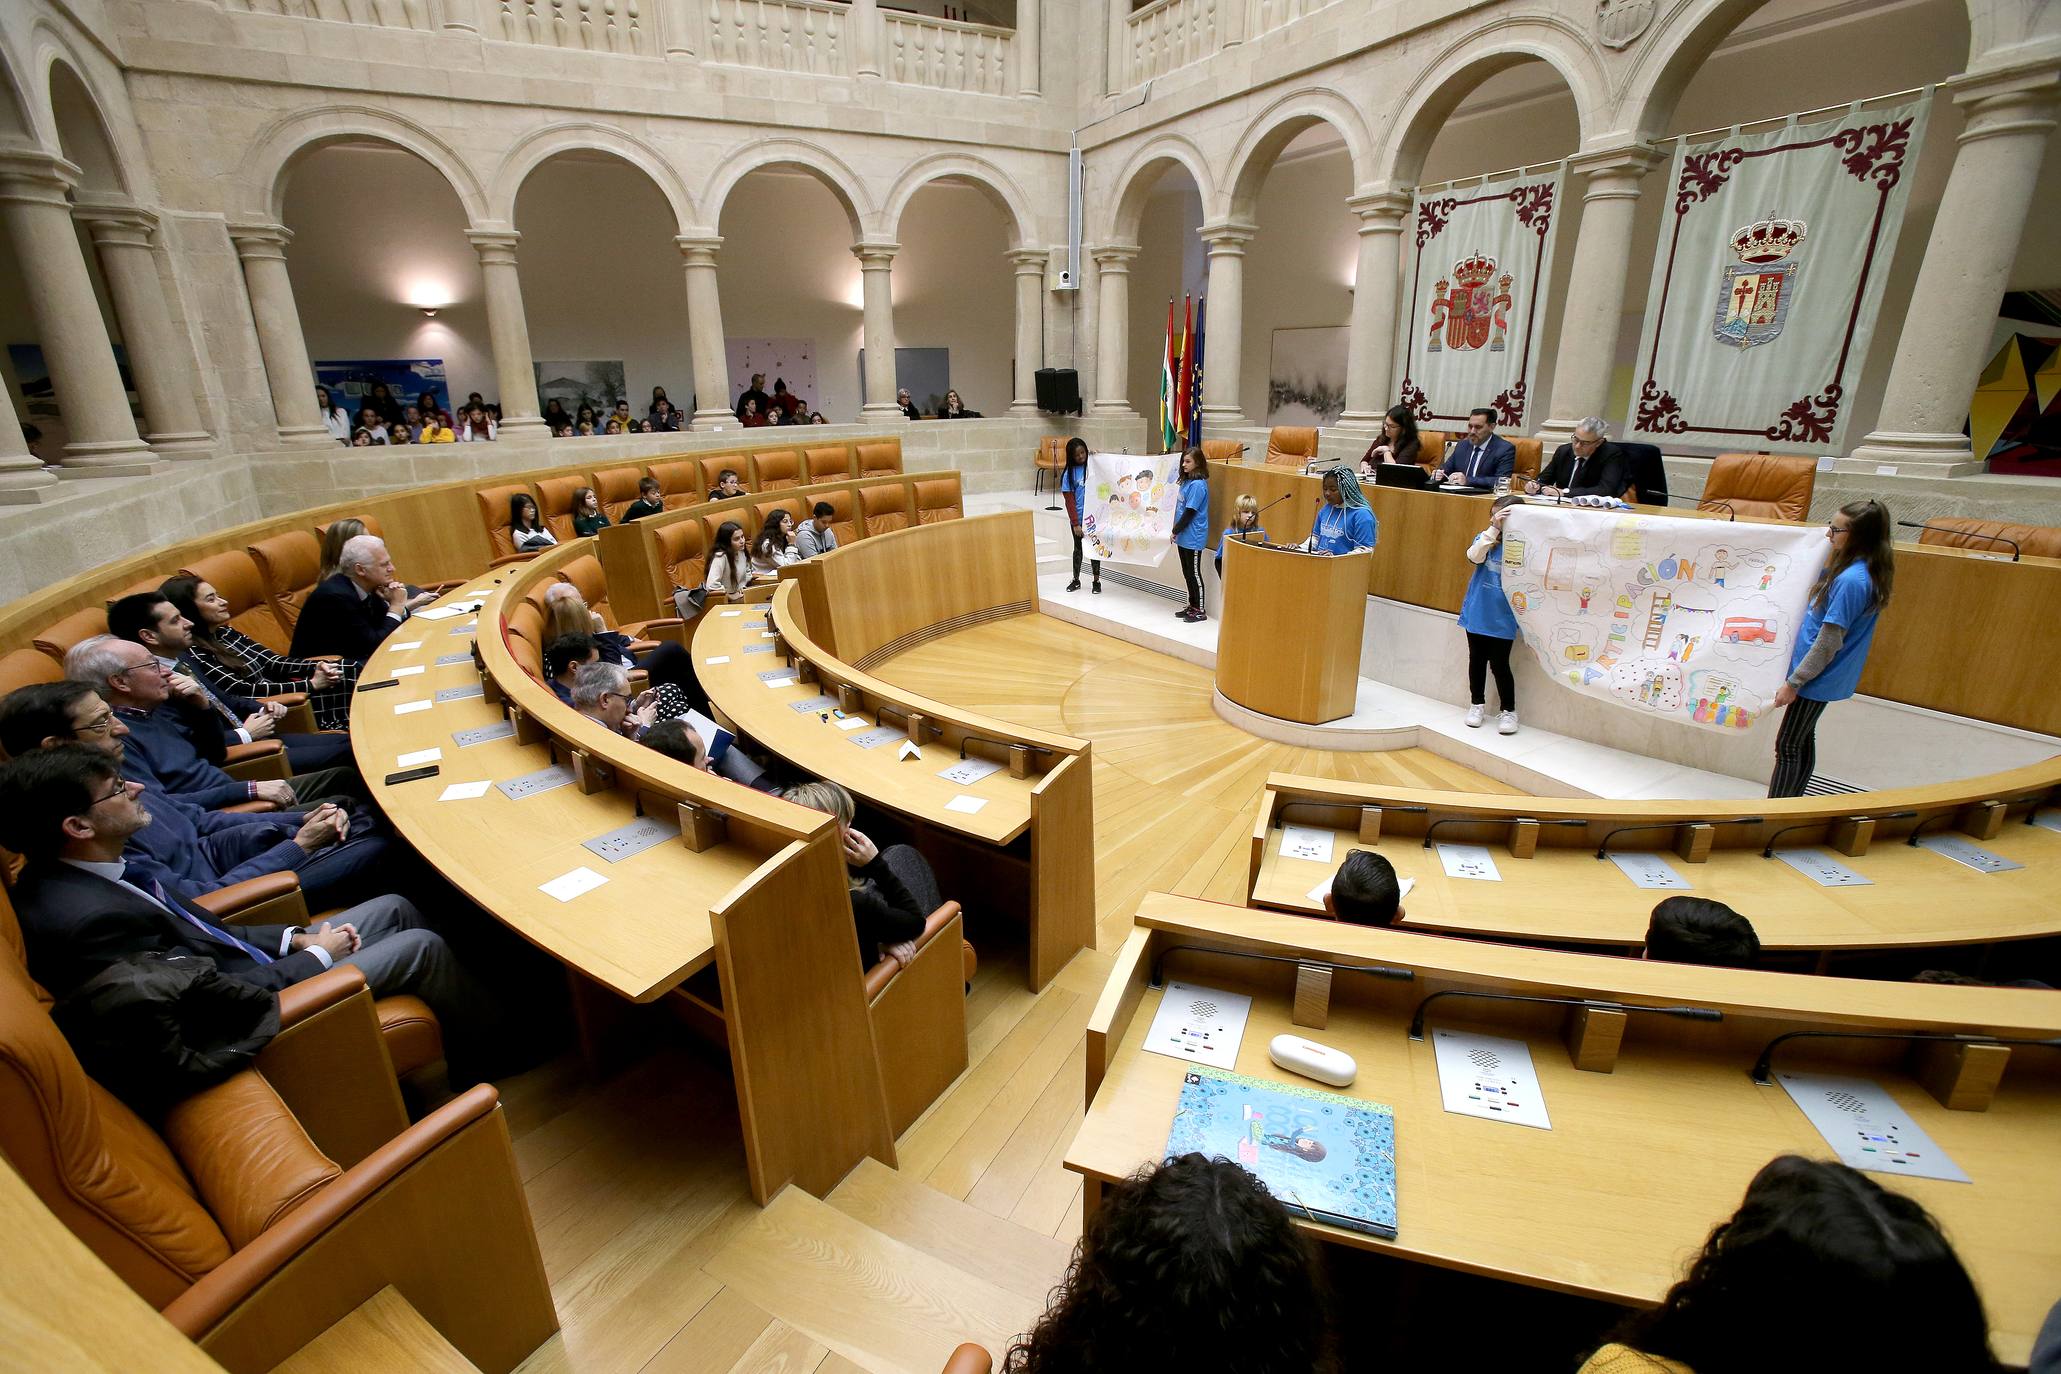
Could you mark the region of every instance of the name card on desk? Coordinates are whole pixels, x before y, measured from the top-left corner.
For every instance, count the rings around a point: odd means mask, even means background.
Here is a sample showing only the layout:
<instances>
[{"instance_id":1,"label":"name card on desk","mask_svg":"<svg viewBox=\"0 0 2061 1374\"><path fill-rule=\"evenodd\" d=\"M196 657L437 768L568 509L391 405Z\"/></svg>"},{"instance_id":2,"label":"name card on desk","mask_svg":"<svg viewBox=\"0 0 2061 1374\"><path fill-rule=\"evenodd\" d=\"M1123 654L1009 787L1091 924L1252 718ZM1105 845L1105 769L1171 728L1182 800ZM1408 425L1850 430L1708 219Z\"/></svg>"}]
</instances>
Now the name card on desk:
<instances>
[{"instance_id":1,"label":"name card on desk","mask_svg":"<svg viewBox=\"0 0 2061 1374\"><path fill-rule=\"evenodd\" d=\"M1486 846L1441 843L1435 846L1445 873L1450 878L1490 881L1501 881L1499 870Z\"/></svg>"},{"instance_id":2,"label":"name card on desk","mask_svg":"<svg viewBox=\"0 0 2061 1374\"><path fill-rule=\"evenodd\" d=\"M434 705L434 701L422 700L397 704L395 708L395 715L408 714L429 710Z\"/></svg>"},{"instance_id":3,"label":"name card on desk","mask_svg":"<svg viewBox=\"0 0 2061 1374\"><path fill-rule=\"evenodd\" d=\"M1991 873L2023 869L2023 864L1987 850L1960 836L1942 834L1919 837L1918 846L1933 851L1979 872Z\"/></svg>"},{"instance_id":4,"label":"name card on desk","mask_svg":"<svg viewBox=\"0 0 2061 1374\"><path fill-rule=\"evenodd\" d=\"M850 736L850 741L862 748L871 749L896 740L904 738L904 732L896 727L876 726Z\"/></svg>"},{"instance_id":5,"label":"name card on desk","mask_svg":"<svg viewBox=\"0 0 2061 1374\"><path fill-rule=\"evenodd\" d=\"M936 775L961 786L970 786L1001 770L1003 765L984 758L972 757L960 760Z\"/></svg>"},{"instance_id":6,"label":"name card on desk","mask_svg":"<svg viewBox=\"0 0 2061 1374\"><path fill-rule=\"evenodd\" d=\"M1329 864L1333 860L1334 842L1331 831L1318 828L1294 825L1284 825L1279 853L1282 857Z\"/></svg>"},{"instance_id":7,"label":"name card on desk","mask_svg":"<svg viewBox=\"0 0 2061 1374\"><path fill-rule=\"evenodd\" d=\"M384 647L398 651L419 649L423 645L421 640L416 641L387 643Z\"/></svg>"},{"instance_id":8,"label":"name card on desk","mask_svg":"<svg viewBox=\"0 0 2061 1374\"><path fill-rule=\"evenodd\" d=\"M583 866L539 886L540 890L562 902L567 902L606 883L609 879Z\"/></svg>"},{"instance_id":9,"label":"name card on desk","mask_svg":"<svg viewBox=\"0 0 2061 1374\"><path fill-rule=\"evenodd\" d=\"M1436 1029L1432 1034L1443 1106L1446 1112L1502 1121L1545 1130L1552 1129L1528 1045L1521 1040Z\"/></svg>"},{"instance_id":10,"label":"name card on desk","mask_svg":"<svg viewBox=\"0 0 2061 1374\"><path fill-rule=\"evenodd\" d=\"M1899 1107L1881 1085L1866 1079L1819 1074L1779 1072L1775 1077L1844 1164L1861 1170L1966 1183L1971 1179Z\"/></svg>"},{"instance_id":11,"label":"name card on desk","mask_svg":"<svg viewBox=\"0 0 2061 1374\"><path fill-rule=\"evenodd\" d=\"M1847 867L1828 851L1820 849L1784 849L1775 851L1775 857L1823 887L1843 887L1872 885L1872 880Z\"/></svg>"},{"instance_id":12,"label":"name card on desk","mask_svg":"<svg viewBox=\"0 0 2061 1374\"><path fill-rule=\"evenodd\" d=\"M397 668L392 671L392 675L397 678L425 673L426 669L423 665L410 666Z\"/></svg>"},{"instance_id":13,"label":"name card on desk","mask_svg":"<svg viewBox=\"0 0 2061 1374\"><path fill-rule=\"evenodd\" d=\"M959 795L947 802L946 809L952 812L967 814L975 814L987 804L987 799L968 795Z\"/></svg>"},{"instance_id":14,"label":"name card on desk","mask_svg":"<svg viewBox=\"0 0 2061 1374\"><path fill-rule=\"evenodd\" d=\"M1610 861L1638 888L1688 890L1693 885L1658 853L1642 852L1618 852L1609 854Z\"/></svg>"}]
</instances>

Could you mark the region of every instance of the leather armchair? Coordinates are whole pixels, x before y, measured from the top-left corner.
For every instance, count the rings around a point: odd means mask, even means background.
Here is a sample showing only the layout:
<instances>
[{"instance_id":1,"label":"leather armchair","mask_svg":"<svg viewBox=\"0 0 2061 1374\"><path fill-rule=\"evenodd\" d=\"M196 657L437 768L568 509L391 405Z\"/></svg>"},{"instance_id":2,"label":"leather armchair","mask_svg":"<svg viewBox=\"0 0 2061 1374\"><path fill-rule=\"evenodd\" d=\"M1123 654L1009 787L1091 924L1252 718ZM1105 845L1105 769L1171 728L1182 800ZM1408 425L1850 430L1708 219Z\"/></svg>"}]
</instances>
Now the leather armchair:
<instances>
[{"instance_id":1,"label":"leather armchair","mask_svg":"<svg viewBox=\"0 0 2061 1374\"><path fill-rule=\"evenodd\" d=\"M859 465L859 475L869 477L899 474L903 469L901 446L899 435L890 438L858 443L855 452Z\"/></svg>"},{"instance_id":2,"label":"leather armchair","mask_svg":"<svg viewBox=\"0 0 2061 1374\"><path fill-rule=\"evenodd\" d=\"M820 493L817 499L833 507L830 530L841 548L863 537L865 533L858 522L854 492L848 489Z\"/></svg>"},{"instance_id":3,"label":"leather armchair","mask_svg":"<svg viewBox=\"0 0 2061 1374\"><path fill-rule=\"evenodd\" d=\"M1220 463L1242 463L1248 446L1240 441L1224 439L1204 439L1200 446L1207 461L1213 464Z\"/></svg>"},{"instance_id":4,"label":"leather armchair","mask_svg":"<svg viewBox=\"0 0 2061 1374\"><path fill-rule=\"evenodd\" d=\"M573 495L579 488L588 484L586 477L578 474L574 475L542 478L535 483L540 518L562 545L577 537L573 525Z\"/></svg>"},{"instance_id":5,"label":"leather armchair","mask_svg":"<svg viewBox=\"0 0 2061 1374\"><path fill-rule=\"evenodd\" d=\"M862 488L858 494L865 535L870 537L906 528L912 523L911 504L913 494L908 483L883 483L877 486Z\"/></svg>"},{"instance_id":6,"label":"leather armchair","mask_svg":"<svg viewBox=\"0 0 2061 1374\"><path fill-rule=\"evenodd\" d=\"M662 638L684 643L684 621L677 617L660 617L642 621L618 623L609 604L606 574L598 557L588 554L570 561L559 569L559 577L577 589L590 610L601 616L604 624L627 635L633 640L647 645Z\"/></svg>"},{"instance_id":7,"label":"leather armchair","mask_svg":"<svg viewBox=\"0 0 2061 1374\"><path fill-rule=\"evenodd\" d=\"M690 589L702 586L707 574L709 532L701 518L681 517L653 526L654 540L660 564L665 568L672 587Z\"/></svg>"},{"instance_id":8,"label":"leather armchair","mask_svg":"<svg viewBox=\"0 0 2061 1374\"><path fill-rule=\"evenodd\" d=\"M691 505L707 500L707 493L718 486L721 472L726 469L735 470L739 475L741 485L747 493L757 491L756 472L751 455L740 453L726 453L698 459L701 476L701 486Z\"/></svg>"},{"instance_id":9,"label":"leather armchair","mask_svg":"<svg viewBox=\"0 0 2061 1374\"><path fill-rule=\"evenodd\" d=\"M295 530L262 540L246 548L259 571L265 596L275 619L290 639L301 609L320 576L320 543L316 536L306 531Z\"/></svg>"},{"instance_id":10,"label":"leather armchair","mask_svg":"<svg viewBox=\"0 0 2061 1374\"><path fill-rule=\"evenodd\" d=\"M1622 499L1637 503L1664 507L1668 502L1667 476L1663 456L1658 445L1633 442L1619 444L1626 457L1627 486Z\"/></svg>"},{"instance_id":11,"label":"leather armchair","mask_svg":"<svg viewBox=\"0 0 2061 1374\"><path fill-rule=\"evenodd\" d=\"M974 948L963 939L961 905L948 900L929 915L913 956L906 965L891 956L878 961L865 973L865 990L878 1054L881 1058L891 1127L898 1137L946 1090L968 1064L964 989L978 965Z\"/></svg>"},{"instance_id":12,"label":"leather armchair","mask_svg":"<svg viewBox=\"0 0 2061 1374\"><path fill-rule=\"evenodd\" d=\"M620 524L628 507L637 497L639 483L645 475L644 468L633 465L595 470L591 475L591 482L602 509L612 524Z\"/></svg>"},{"instance_id":13,"label":"leather armchair","mask_svg":"<svg viewBox=\"0 0 2061 1374\"><path fill-rule=\"evenodd\" d=\"M914 503L917 524L924 525L962 518L963 510L959 473L952 473L944 477L917 481L914 485Z\"/></svg>"},{"instance_id":14,"label":"leather armchair","mask_svg":"<svg viewBox=\"0 0 2061 1374\"><path fill-rule=\"evenodd\" d=\"M698 459L685 458L651 463L648 472L660 482L662 503L668 511L691 505L700 504L705 498L708 487L703 484L701 464Z\"/></svg>"},{"instance_id":15,"label":"leather armchair","mask_svg":"<svg viewBox=\"0 0 2061 1374\"><path fill-rule=\"evenodd\" d=\"M1536 478L1542 466L1542 442L1535 438L1511 438L1515 452L1515 461L1513 471L1513 481L1521 481L1526 478Z\"/></svg>"},{"instance_id":16,"label":"leather armchair","mask_svg":"<svg viewBox=\"0 0 2061 1374\"><path fill-rule=\"evenodd\" d=\"M844 444L807 447L803 453L808 483L817 484L847 480L854 475L852 457L849 447Z\"/></svg>"},{"instance_id":17,"label":"leather armchair","mask_svg":"<svg viewBox=\"0 0 2061 1374\"><path fill-rule=\"evenodd\" d=\"M803 484L800 450L790 448L755 452L752 456L757 481L750 489L755 493L791 488Z\"/></svg>"},{"instance_id":18,"label":"leather armchair","mask_svg":"<svg viewBox=\"0 0 2061 1374\"><path fill-rule=\"evenodd\" d=\"M1316 428L1294 427L1273 427L1269 432L1265 461L1267 465L1301 468L1317 458L1318 451L1318 432Z\"/></svg>"},{"instance_id":19,"label":"leather armchair","mask_svg":"<svg viewBox=\"0 0 2061 1374\"><path fill-rule=\"evenodd\" d=\"M536 494L527 483L509 483L477 489L475 494L491 551L491 566L496 567L529 559L534 553L515 551L510 522L510 499L518 493ZM538 516L544 516L541 504Z\"/></svg>"},{"instance_id":20,"label":"leather armchair","mask_svg":"<svg viewBox=\"0 0 2061 1374\"><path fill-rule=\"evenodd\" d=\"M1967 549L2010 556L2014 543L2020 557L2061 558L2061 528L2006 523L1958 517L1934 517L1924 522L1930 527L1920 534L1919 544Z\"/></svg>"},{"instance_id":21,"label":"leather armchair","mask_svg":"<svg viewBox=\"0 0 2061 1374\"><path fill-rule=\"evenodd\" d=\"M1735 518L1799 521L1806 519L1814 490L1815 462L1810 456L1728 453L1715 456L1697 509L1721 511L1728 507Z\"/></svg>"},{"instance_id":22,"label":"leather armchair","mask_svg":"<svg viewBox=\"0 0 2061 1374\"><path fill-rule=\"evenodd\" d=\"M20 687L62 681L64 676L61 665L46 654L33 649L15 649L0 656L0 696L4 696Z\"/></svg>"}]
</instances>

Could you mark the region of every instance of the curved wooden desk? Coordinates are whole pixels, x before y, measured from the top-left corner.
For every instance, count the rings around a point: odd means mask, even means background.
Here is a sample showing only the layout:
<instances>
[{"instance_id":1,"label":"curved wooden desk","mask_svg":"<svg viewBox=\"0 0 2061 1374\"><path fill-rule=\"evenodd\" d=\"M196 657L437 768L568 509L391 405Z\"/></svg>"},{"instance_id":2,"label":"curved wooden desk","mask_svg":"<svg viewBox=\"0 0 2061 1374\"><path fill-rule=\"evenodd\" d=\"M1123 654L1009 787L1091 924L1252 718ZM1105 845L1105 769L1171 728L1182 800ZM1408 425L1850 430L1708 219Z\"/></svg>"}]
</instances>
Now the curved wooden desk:
<instances>
[{"instance_id":1,"label":"curved wooden desk","mask_svg":"<svg viewBox=\"0 0 2061 1374\"><path fill-rule=\"evenodd\" d=\"M1216 653L1217 688L1227 700L1264 715L1315 725L1351 715L1355 708L1366 599L1357 593L1366 583L1370 554L1363 551L1328 557L1281 547L1249 546L1233 539L1224 548L1222 615Z\"/></svg>"},{"instance_id":2,"label":"curved wooden desk","mask_svg":"<svg viewBox=\"0 0 2061 1374\"><path fill-rule=\"evenodd\" d=\"M1750 918L1767 950L1827 952L1972 945L2061 935L2061 834L2023 821L2061 794L2061 757L2040 765L1929 787L1846 795L1711 803L1537 799L1431 792L1280 774L1270 776L1253 832L1247 892L1253 905L1321 916L1322 904L1309 896L1353 847L1373 848L1416 884L1405 902L1405 928L1516 941L1642 947L1651 907L1667 892L1636 887L1595 850L1660 852L1691 885L1691 894L1721 900ZM1913 833L1958 835L2026 866L2014 871L1981 874L1941 855L1900 842ZM1873 885L1823 888L1783 861L1761 857L1769 847L1829 850ZM1488 845L1501 882L1448 878L1435 851L1422 845L1428 831L1433 841ZM1323 829L1333 837L1329 863L1310 862L1281 853L1286 823Z\"/></svg>"},{"instance_id":3,"label":"curved wooden desk","mask_svg":"<svg viewBox=\"0 0 2061 1374\"><path fill-rule=\"evenodd\" d=\"M1827 1145L1780 1086L1756 1086L1747 1071L1768 1039L1798 1029L1962 1030L2040 1038L2061 1034L2061 996L2037 991L1881 984L1534 951L1352 927L1156 894L1146 897L1089 1023L1086 1116L1064 1162L1088 1180L1083 1202L1092 1216L1102 1186L1161 1156L1186 1066L1140 1047L1157 1005L1153 971L1254 996L1235 1071L1299 1083L1267 1059L1268 1040L1284 1031L1306 1034L1354 1056L1360 1074L1344 1095L1386 1103L1395 1109L1400 1228L1395 1242L1303 1222L1322 1241L1634 1306L1656 1303L1769 1157L1788 1152L1826 1158ZM2061 1137L2061 1055L2039 1048L2014 1049L1988 1110L1947 1110L1903 1063L1904 1045L1831 1039L1787 1046L1775 1066L1871 1077L1972 1177L1972 1185L1908 1178L1891 1180L1941 1220L1984 1297L1997 1353L2020 1364L2061 1283L2061 1231L2032 1221L2061 1212L2061 1177L2051 1145ZM1428 1022L1528 1040L1553 1126L1549 1132L1445 1113L1430 1041L1411 1042L1404 1032L1420 999L1449 988L1719 1008L1721 1024L1630 1015L1607 1072L1577 1070L1562 1007L1447 999L1431 1007ZM1329 971L1376 964L1410 971L1411 982ZM1311 972L1329 984L1322 1016L1296 1015L1313 1009ZM1227 957L1226 950L1273 955L1286 963Z\"/></svg>"}]
</instances>

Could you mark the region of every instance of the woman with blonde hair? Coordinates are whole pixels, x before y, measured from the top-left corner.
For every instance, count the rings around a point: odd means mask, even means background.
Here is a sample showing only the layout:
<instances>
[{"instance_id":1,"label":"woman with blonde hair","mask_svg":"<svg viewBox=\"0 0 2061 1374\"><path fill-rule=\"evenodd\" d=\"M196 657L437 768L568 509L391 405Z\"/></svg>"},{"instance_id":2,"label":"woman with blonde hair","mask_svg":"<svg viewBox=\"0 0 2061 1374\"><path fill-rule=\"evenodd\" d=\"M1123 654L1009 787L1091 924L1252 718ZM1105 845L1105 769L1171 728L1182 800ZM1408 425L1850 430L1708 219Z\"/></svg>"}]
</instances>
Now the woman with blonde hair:
<instances>
[{"instance_id":1,"label":"woman with blonde hair","mask_svg":"<svg viewBox=\"0 0 2061 1374\"><path fill-rule=\"evenodd\" d=\"M842 850L847 866L862 965L871 965L876 947L881 957L891 957L906 965L915 957L916 941L924 931L928 912L942 904L931 868L918 852L906 845L895 845L882 852L855 824L855 805L850 794L835 782L817 781L790 787L783 795L787 801L833 815L838 821Z\"/></svg>"}]
</instances>

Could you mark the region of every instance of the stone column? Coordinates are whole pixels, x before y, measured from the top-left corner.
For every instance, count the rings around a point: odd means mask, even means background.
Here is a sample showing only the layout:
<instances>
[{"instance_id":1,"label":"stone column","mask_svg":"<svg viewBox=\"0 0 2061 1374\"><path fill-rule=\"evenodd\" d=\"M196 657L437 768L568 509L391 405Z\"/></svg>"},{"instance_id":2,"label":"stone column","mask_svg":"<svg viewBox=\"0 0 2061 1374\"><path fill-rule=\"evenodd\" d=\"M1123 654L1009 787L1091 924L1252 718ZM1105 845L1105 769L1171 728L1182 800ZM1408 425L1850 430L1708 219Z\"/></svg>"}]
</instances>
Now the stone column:
<instances>
[{"instance_id":1,"label":"stone column","mask_svg":"<svg viewBox=\"0 0 2061 1374\"><path fill-rule=\"evenodd\" d=\"M122 475L149 470L153 456L138 434L72 219L68 193L78 180L78 168L62 159L42 152L22 150L0 153L0 217L12 239L30 312L69 439L58 461L69 475Z\"/></svg>"},{"instance_id":2,"label":"stone column","mask_svg":"<svg viewBox=\"0 0 2061 1374\"><path fill-rule=\"evenodd\" d=\"M98 251L103 272L125 340L129 363L142 403L148 443L153 451L166 458L192 459L212 456L213 442L202 426L191 373L182 364L188 352L173 326L153 246L156 215L133 205L80 201L74 215L87 226Z\"/></svg>"},{"instance_id":3,"label":"stone column","mask_svg":"<svg viewBox=\"0 0 2061 1374\"><path fill-rule=\"evenodd\" d=\"M1091 253L1097 269L1098 295L1097 374L1094 398L1090 407L1092 413L1126 415L1134 413L1127 399L1129 280L1130 266L1141 250L1137 244L1111 244L1095 247Z\"/></svg>"},{"instance_id":4,"label":"stone column","mask_svg":"<svg viewBox=\"0 0 2061 1374\"><path fill-rule=\"evenodd\" d=\"M1017 0L1016 34L1015 43L1017 56L1018 96L1025 99L1038 98L1041 93L1041 0Z\"/></svg>"},{"instance_id":5,"label":"stone column","mask_svg":"<svg viewBox=\"0 0 2061 1374\"><path fill-rule=\"evenodd\" d=\"M1636 144L1580 154L1568 161L1568 172L1583 179L1583 209L1566 287L1550 403L1537 433L1548 455L1558 444L1569 441L1579 419L1605 414L1623 311L1626 277L1641 180L1665 155L1648 145Z\"/></svg>"},{"instance_id":6,"label":"stone column","mask_svg":"<svg viewBox=\"0 0 2061 1374\"><path fill-rule=\"evenodd\" d=\"M694 56L698 49L698 39L705 7L690 0L664 0L661 12L663 28L663 50L666 57Z\"/></svg>"},{"instance_id":7,"label":"stone column","mask_svg":"<svg viewBox=\"0 0 2061 1374\"><path fill-rule=\"evenodd\" d=\"M851 249L861 264L863 291L863 343L865 358L861 420L869 424L894 423L904 419L894 400L897 392L891 286L892 261L899 248L899 243L861 243Z\"/></svg>"},{"instance_id":8,"label":"stone column","mask_svg":"<svg viewBox=\"0 0 2061 1374\"><path fill-rule=\"evenodd\" d=\"M1244 256L1256 230L1250 223L1228 221L1202 225L1198 233L1208 251L1202 421L1205 427L1240 426L1249 423L1239 404L1242 375L1242 288Z\"/></svg>"},{"instance_id":9,"label":"stone column","mask_svg":"<svg viewBox=\"0 0 2061 1374\"><path fill-rule=\"evenodd\" d=\"M1007 255L1014 267L1015 301L1014 395L1010 409L1015 414L1036 414L1036 371L1042 365L1044 336L1043 307L1043 285L1049 255L1042 249L1025 248L1010 251Z\"/></svg>"},{"instance_id":10,"label":"stone column","mask_svg":"<svg viewBox=\"0 0 2061 1374\"><path fill-rule=\"evenodd\" d=\"M314 377L284 255L292 233L276 223L231 224L228 229L243 268L256 331L275 410L275 417L281 442L291 445L330 445L334 442L317 412L314 397Z\"/></svg>"},{"instance_id":11,"label":"stone column","mask_svg":"<svg viewBox=\"0 0 2061 1374\"><path fill-rule=\"evenodd\" d=\"M497 432L510 438L542 436L546 433L537 402L537 386L515 251L520 235L514 230L468 230L467 237L477 252L483 272L485 305L501 409Z\"/></svg>"},{"instance_id":12,"label":"stone column","mask_svg":"<svg viewBox=\"0 0 2061 1374\"><path fill-rule=\"evenodd\" d=\"M723 240L711 231L696 234L677 236L675 242L683 258L692 370L695 387L695 408L688 428L696 432L738 424L731 402L715 255Z\"/></svg>"},{"instance_id":13,"label":"stone column","mask_svg":"<svg viewBox=\"0 0 2061 1374\"><path fill-rule=\"evenodd\" d=\"M1408 191L1385 190L1350 197L1345 204L1360 219L1356 274L1348 343L1345 409L1340 417L1339 427L1374 432L1397 395L1394 358L1401 232L1412 198Z\"/></svg>"},{"instance_id":14,"label":"stone column","mask_svg":"<svg viewBox=\"0 0 2061 1374\"><path fill-rule=\"evenodd\" d=\"M55 474L47 471L41 461L29 453L8 387L0 384L0 505L40 503L53 495L58 480Z\"/></svg>"},{"instance_id":15,"label":"stone column","mask_svg":"<svg viewBox=\"0 0 2061 1374\"><path fill-rule=\"evenodd\" d=\"M851 27L855 74L861 78L879 78L882 74L881 56L883 43L883 26L876 0L852 0L849 16Z\"/></svg>"},{"instance_id":16,"label":"stone column","mask_svg":"<svg viewBox=\"0 0 2061 1374\"><path fill-rule=\"evenodd\" d=\"M1873 432L1850 455L1856 462L1932 466L1979 463L1961 429L1969 415L1971 393L1987 360L1996 311L2023 234L2061 95L2061 72L2051 62L2035 69L1957 78L1946 84L1967 118L1913 291Z\"/></svg>"}]
</instances>

